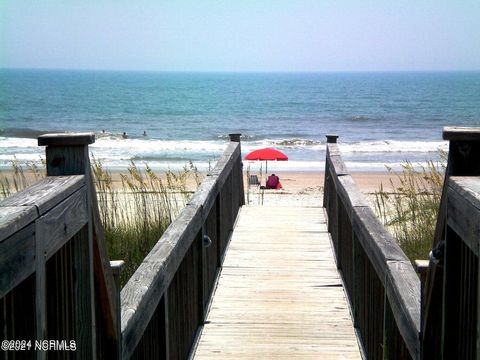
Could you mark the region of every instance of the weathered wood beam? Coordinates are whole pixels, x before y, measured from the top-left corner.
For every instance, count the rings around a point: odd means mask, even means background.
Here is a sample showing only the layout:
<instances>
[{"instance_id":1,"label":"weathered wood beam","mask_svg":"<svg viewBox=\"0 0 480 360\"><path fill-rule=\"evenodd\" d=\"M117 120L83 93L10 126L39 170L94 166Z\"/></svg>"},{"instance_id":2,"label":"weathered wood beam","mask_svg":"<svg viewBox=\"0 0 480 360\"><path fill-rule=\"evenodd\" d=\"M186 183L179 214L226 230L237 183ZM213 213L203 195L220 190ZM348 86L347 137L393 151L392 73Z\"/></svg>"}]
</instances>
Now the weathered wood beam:
<instances>
[{"instance_id":1,"label":"weathered wood beam","mask_svg":"<svg viewBox=\"0 0 480 360\"><path fill-rule=\"evenodd\" d=\"M480 256L480 177L450 177L448 187L447 200L448 204L447 209L447 225L451 227L460 237L476 256Z\"/></svg>"},{"instance_id":2,"label":"weathered wood beam","mask_svg":"<svg viewBox=\"0 0 480 360\"><path fill-rule=\"evenodd\" d=\"M127 359L132 355L160 301L174 276L184 257L198 233L202 229L203 219L201 209L197 206L187 205L173 223L167 229L122 290L121 295L121 322L123 349L123 358Z\"/></svg>"},{"instance_id":3,"label":"weathered wood beam","mask_svg":"<svg viewBox=\"0 0 480 360\"><path fill-rule=\"evenodd\" d=\"M86 204L84 176L70 176L66 177L46 178L32 186L0 201L0 294L5 294L35 271L34 261L36 244L33 225L36 221L38 226L48 227L44 232L50 234L44 241L45 248L39 251L47 251L49 257L86 223Z\"/></svg>"}]
</instances>

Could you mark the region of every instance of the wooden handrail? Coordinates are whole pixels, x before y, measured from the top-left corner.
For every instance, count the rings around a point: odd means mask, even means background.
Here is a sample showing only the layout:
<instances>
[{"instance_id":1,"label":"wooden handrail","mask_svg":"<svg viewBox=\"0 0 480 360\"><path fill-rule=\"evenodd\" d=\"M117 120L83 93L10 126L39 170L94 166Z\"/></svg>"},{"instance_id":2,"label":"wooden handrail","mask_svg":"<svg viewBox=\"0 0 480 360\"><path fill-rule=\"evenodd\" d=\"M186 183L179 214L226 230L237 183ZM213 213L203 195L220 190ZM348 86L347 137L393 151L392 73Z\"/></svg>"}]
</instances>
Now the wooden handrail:
<instances>
[{"instance_id":1,"label":"wooden handrail","mask_svg":"<svg viewBox=\"0 0 480 360\"><path fill-rule=\"evenodd\" d=\"M330 136L327 143L324 205L328 215L328 223L336 254L337 265L342 272L354 314L354 322L359 331L368 358L382 358L402 349L395 348L399 340L406 348L411 357L417 360L420 356L420 282L410 262L391 235L386 231L373 212L348 171L341 157L335 136ZM396 336L397 331L400 337Z\"/></svg>"},{"instance_id":2,"label":"wooden handrail","mask_svg":"<svg viewBox=\"0 0 480 360\"><path fill-rule=\"evenodd\" d=\"M449 145L448 158L443 189L440 203L432 249L437 248L445 239L446 235L445 231L447 218L447 190L450 176L480 176L480 163L478 160L480 157L480 128L445 127L443 130L443 139L449 141ZM442 335L441 331L443 322L444 276L443 257L438 263L430 262L426 277L424 289L424 299L422 321L422 347L425 353L423 358L440 358L442 345L441 341Z\"/></svg>"},{"instance_id":3,"label":"wooden handrail","mask_svg":"<svg viewBox=\"0 0 480 360\"><path fill-rule=\"evenodd\" d=\"M88 197L88 187L85 175L48 177L28 188L0 201L0 304L5 309L10 307L10 311L2 312L2 339L19 338L31 341L31 353L35 348L34 340L65 339L76 341L76 353L81 357L95 357L96 350L95 341L96 337L89 319L93 318L92 283L93 274L90 264L91 258L88 254L90 211L91 207ZM39 351L36 358L45 358L45 352Z\"/></svg>"},{"instance_id":4,"label":"wooden handrail","mask_svg":"<svg viewBox=\"0 0 480 360\"><path fill-rule=\"evenodd\" d=\"M241 170L241 156L240 143L232 141L214 168L207 176L181 213L167 229L122 290L121 294L123 359L141 357L148 345L143 345L152 341L149 329L152 325L163 328L162 335L156 334L157 338L152 340L162 343L163 350L159 350L165 358L183 356L193 343L195 333L190 328L191 339L175 339L178 343L173 344L169 332L179 324L171 324L181 322L192 322L191 328L196 328L203 323L204 311L213 288L208 273L208 268L220 266L228 235L232 229L238 209L243 203L243 184ZM177 291L177 286L182 286L184 293L191 292L189 301L198 309L198 313L188 313L194 319L176 318L169 300L171 293ZM199 279L190 279L193 283L179 283L175 281L178 273L189 272ZM204 235L214 242L217 249L214 253L208 253L203 244ZM186 259L194 257L188 268L183 266ZM225 222L227 232L220 230L220 222ZM221 208L225 209L226 214L221 214ZM214 257L211 262L206 258ZM186 343L182 348L179 343ZM172 349L173 345L180 349ZM213 220L215 226L210 225Z\"/></svg>"},{"instance_id":5,"label":"wooden handrail","mask_svg":"<svg viewBox=\"0 0 480 360\"><path fill-rule=\"evenodd\" d=\"M0 269L0 298L4 297L8 292L18 285L35 271L35 250L36 244L34 230L30 232L23 230L30 228L38 221L37 225L49 234L43 247L47 259L87 222L87 211L85 187L85 176L63 176L65 177L46 178L32 186L16 193L0 202L0 252L1 256ZM58 214L63 214L62 223L58 222ZM22 231L27 236L22 236Z\"/></svg>"},{"instance_id":6,"label":"wooden handrail","mask_svg":"<svg viewBox=\"0 0 480 360\"><path fill-rule=\"evenodd\" d=\"M416 265L421 272L422 288L410 262L370 209L352 179L341 158L335 137L330 136L327 146L324 205L328 214L328 222L337 258L337 266L341 270L354 313L354 320L368 358L388 358L394 355L400 358L427 359L450 358L474 359L480 354L478 304L479 294L480 210L480 129L454 128L444 128L444 139L450 141L449 155L430 263L417 260ZM376 301L376 297L384 298L384 303ZM382 309L380 316L374 310Z\"/></svg>"}]
</instances>

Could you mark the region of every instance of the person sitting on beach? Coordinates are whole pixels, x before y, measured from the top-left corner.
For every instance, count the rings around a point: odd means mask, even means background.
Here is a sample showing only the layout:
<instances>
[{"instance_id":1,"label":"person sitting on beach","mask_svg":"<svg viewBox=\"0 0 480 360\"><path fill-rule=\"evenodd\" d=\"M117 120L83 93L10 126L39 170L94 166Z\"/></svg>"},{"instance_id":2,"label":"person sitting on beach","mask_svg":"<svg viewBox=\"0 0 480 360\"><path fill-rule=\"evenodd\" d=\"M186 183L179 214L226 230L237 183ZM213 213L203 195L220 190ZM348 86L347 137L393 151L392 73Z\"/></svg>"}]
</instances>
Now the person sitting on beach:
<instances>
[{"instance_id":1,"label":"person sitting on beach","mask_svg":"<svg viewBox=\"0 0 480 360\"><path fill-rule=\"evenodd\" d=\"M266 183L266 189L279 189L282 187L280 183L279 177L274 174L273 174L269 176Z\"/></svg>"}]
</instances>

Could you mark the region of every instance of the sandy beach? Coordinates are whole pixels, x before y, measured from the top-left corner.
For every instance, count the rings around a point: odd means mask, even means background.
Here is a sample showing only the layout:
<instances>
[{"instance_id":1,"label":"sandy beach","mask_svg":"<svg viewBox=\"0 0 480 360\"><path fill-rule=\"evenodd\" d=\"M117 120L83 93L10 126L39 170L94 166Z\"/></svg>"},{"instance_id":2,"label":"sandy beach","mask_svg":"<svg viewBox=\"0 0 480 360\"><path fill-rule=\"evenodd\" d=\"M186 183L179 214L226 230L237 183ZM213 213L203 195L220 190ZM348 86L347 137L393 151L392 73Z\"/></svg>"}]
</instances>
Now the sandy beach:
<instances>
[{"instance_id":1,"label":"sandy beach","mask_svg":"<svg viewBox=\"0 0 480 360\"><path fill-rule=\"evenodd\" d=\"M300 203L307 206L320 206L323 202L324 172L296 172L280 171L275 174L279 176L283 188L279 190L263 190L258 186L249 186L247 180L247 175L244 171L245 203L252 205L263 205L288 206ZM386 192L392 190L391 179L395 183L399 183L395 175L384 170L383 172L352 172L352 176L360 190L373 208L375 200L374 192L379 190L381 185ZM121 173L125 174L128 172L111 171L113 189L123 190L121 177ZM185 181L186 187L186 191L193 193L197 187L197 181L193 173L189 173ZM12 171L0 171L0 180L7 177L11 185L13 184ZM28 184L32 184L36 181L34 175L30 172L26 170L24 174ZM175 197L178 201L185 201L185 194L175 190L171 193L178 193ZM158 172L157 175L166 183L166 172ZM261 180L262 185L266 183L265 174ZM200 181L205 175L205 173L198 174Z\"/></svg>"},{"instance_id":2,"label":"sandy beach","mask_svg":"<svg viewBox=\"0 0 480 360\"><path fill-rule=\"evenodd\" d=\"M286 205L292 201L301 201L302 203L314 206L322 203L323 196L324 172L275 172L279 177L283 187L281 190L262 190L257 186L248 186L245 177L246 200L251 204L262 204L262 196L264 205ZM366 195L367 199L382 186L385 191L390 191L392 188L390 178L395 183L395 175L389 173L385 172L353 172L352 176L361 191ZM262 180L263 185L265 182L265 176Z\"/></svg>"},{"instance_id":3,"label":"sandy beach","mask_svg":"<svg viewBox=\"0 0 480 360\"><path fill-rule=\"evenodd\" d=\"M283 197L290 195L305 197L311 196L316 198L321 195L323 189L324 179L324 172L275 172L279 177L283 187L281 190L264 190L264 201L267 199L271 201L278 197ZM392 189L390 179L395 180L395 175L389 173L385 172L353 172L352 176L360 189L365 194L370 194L378 190L382 184L384 190L388 191ZM260 188L257 186L248 186L246 175L244 172L245 195L248 193L253 196L258 195ZM115 172L112 172L113 185L118 189L122 187L121 172ZM187 178L186 184L188 192L196 190L196 181L192 173ZM31 173L25 170L25 178L30 185L35 182L35 176ZM11 183L13 172L2 170L0 173L0 178L8 178ZM161 178L165 180L165 173L157 173ZM261 180L262 184L265 184L265 176ZM202 179L206 174L199 173Z\"/></svg>"}]
</instances>

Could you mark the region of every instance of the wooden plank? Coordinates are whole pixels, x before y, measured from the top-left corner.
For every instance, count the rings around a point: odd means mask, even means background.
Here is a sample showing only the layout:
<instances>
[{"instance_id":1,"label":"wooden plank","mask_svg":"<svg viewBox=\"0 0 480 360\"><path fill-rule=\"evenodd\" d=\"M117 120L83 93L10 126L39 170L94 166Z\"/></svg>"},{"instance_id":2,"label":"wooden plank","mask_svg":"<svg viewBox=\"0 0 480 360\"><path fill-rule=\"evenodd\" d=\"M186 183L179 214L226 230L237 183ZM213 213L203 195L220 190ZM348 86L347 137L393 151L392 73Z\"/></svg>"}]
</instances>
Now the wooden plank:
<instances>
[{"instance_id":1,"label":"wooden plank","mask_svg":"<svg viewBox=\"0 0 480 360\"><path fill-rule=\"evenodd\" d=\"M129 358L133 352L158 304L185 255L202 226L202 216L200 208L189 205L185 207L175 221L170 225L157 243L122 290L121 294L123 358Z\"/></svg>"},{"instance_id":2,"label":"wooden plank","mask_svg":"<svg viewBox=\"0 0 480 360\"><path fill-rule=\"evenodd\" d=\"M341 199L345 207L350 218L352 212L351 208L360 206L361 207L365 207L370 206L365 198L365 197L356 184L351 175L345 175L337 177L336 182L337 193Z\"/></svg>"},{"instance_id":3,"label":"wooden plank","mask_svg":"<svg viewBox=\"0 0 480 360\"><path fill-rule=\"evenodd\" d=\"M342 157L339 155L330 155L327 157L327 161L329 166L330 171L337 176L348 175L349 173L348 169L347 169L345 164L343 161Z\"/></svg>"},{"instance_id":4,"label":"wooden plank","mask_svg":"<svg viewBox=\"0 0 480 360\"><path fill-rule=\"evenodd\" d=\"M42 215L51 209L63 200L85 185L85 177L81 175L69 176L47 177L33 185L21 191L16 193L0 202L0 208L12 206L36 206L38 209L38 215Z\"/></svg>"},{"instance_id":5,"label":"wooden plank","mask_svg":"<svg viewBox=\"0 0 480 360\"><path fill-rule=\"evenodd\" d=\"M48 133L38 137L38 146L63 146L86 145L91 144L95 142L95 135L92 133Z\"/></svg>"},{"instance_id":6,"label":"wooden plank","mask_svg":"<svg viewBox=\"0 0 480 360\"><path fill-rule=\"evenodd\" d=\"M75 326L75 332L77 340L77 357L86 359L92 358L95 353L95 345L92 340L92 329L94 325L92 321L91 292L91 278L89 262L88 226L84 226L75 236L72 240L74 252L74 264L76 271L75 291L76 305L74 310L76 319Z\"/></svg>"},{"instance_id":7,"label":"wooden plank","mask_svg":"<svg viewBox=\"0 0 480 360\"><path fill-rule=\"evenodd\" d=\"M0 298L2 298L10 291L24 280L35 271L35 225L32 223L22 229L0 243Z\"/></svg>"},{"instance_id":8,"label":"wooden plank","mask_svg":"<svg viewBox=\"0 0 480 360\"><path fill-rule=\"evenodd\" d=\"M46 301L46 273L45 262L46 262L43 249L44 249L44 244L48 235L41 230L45 229L36 222L35 225L35 240L36 244L35 251L35 309L36 317L35 321L36 331L36 340L44 340L46 337L46 318L47 314ZM46 352L40 351L37 355L37 359L46 359Z\"/></svg>"},{"instance_id":9,"label":"wooden plank","mask_svg":"<svg viewBox=\"0 0 480 360\"><path fill-rule=\"evenodd\" d=\"M464 197L466 201L470 202L475 208L480 209L480 176L471 176L465 177L457 176L453 176L448 179L448 186Z\"/></svg>"},{"instance_id":10,"label":"wooden plank","mask_svg":"<svg viewBox=\"0 0 480 360\"><path fill-rule=\"evenodd\" d=\"M203 206L205 216L209 216L208 215L216 200L218 194L222 188L227 178L232 171L235 162L240 156L240 147L239 143L230 143L220 159L218 161L214 168L205 178L190 200L188 204Z\"/></svg>"},{"instance_id":11,"label":"wooden plank","mask_svg":"<svg viewBox=\"0 0 480 360\"><path fill-rule=\"evenodd\" d=\"M222 156L218 161L213 169L210 173L218 176L218 184L219 188L223 188L223 186L230 174L237 158L240 157L240 143L230 142Z\"/></svg>"},{"instance_id":12,"label":"wooden plank","mask_svg":"<svg viewBox=\"0 0 480 360\"><path fill-rule=\"evenodd\" d=\"M443 132L443 140L456 141L480 141L480 128L456 127L444 127Z\"/></svg>"},{"instance_id":13,"label":"wooden plank","mask_svg":"<svg viewBox=\"0 0 480 360\"><path fill-rule=\"evenodd\" d=\"M86 189L83 187L75 193L70 196L37 220L37 227L41 227L41 231L47 235L43 244L43 250L47 260L86 224L88 220L87 211Z\"/></svg>"},{"instance_id":14,"label":"wooden plank","mask_svg":"<svg viewBox=\"0 0 480 360\"><path fill-rule=\"evenodd\" d=\"M369 260L375 269L379 277L383 283L386 276L387 266L387 261L409 261L390 233L385 229L371 209L370 207L355 207L353 211L353 229L359 241Z\"/></svg>"},{"instance_id":15,"label":"wooden plank","mask_svg":"<svg viewBox=\"0 0 480 360\"><path fill-rule=\"evenodd\" d=\"M337 143L327 143L326 148L327 154L327 158L330 156L341 155L339 147Z\"/></svg>"},{"instance_id":16,"label":"wooden plank","mask_svg":"<svg viewBox=\"0 0 480 360\"><path fill-rule=\"evenodd\" d=\"M0 208L0 244L8 238L26 226L31 223L38 217L37 208L34 206L4 206Z\"/></svg>"},{"instance_id":17,"label":"wooden plank","mask_svg":"<svg viewBox=\"0 0 480 360\"><path fill-rule=\"evenodd\" d=\"M451 227L474 253L476 256L480 256L480 209L474 205L479 203L476 197L480 194L472 192L472 188L467 188L462 186L454 180L449 180L451 186L448 187L447 200L447 225Z\"/></svg>"},{"instance_id":18,"label":"wooden plank","mask_svg":"<svg viewBox=\"0 0 480 360\"><path fill-rule=\"evenodd\" d=\"M355 359L361 358L341 280L335 266L329 235L327 231L322 208L308 208L299 206L283 207L249 206L242 208L228 249L207 320L194 355L194 359L299 358L324 359L334 358Z\"/></svg>"},{"instance_id":19,"label":"wooden plank","mask_svg":"<svg viewBox=\"0 0 480 360\"><path fill-rule=\"evenodd\" d=\"M117 350L121 349L120 333L120 305L119 294L120 290L117 286L114 277L114 273L111 269L108 253L106 247L103 225L101 221L96 193L91 176L88 182L90 185L88 189L90 196L93 226L93 260L95 283L99 288L97 301L99 302L102 310L103 320L101 320L105 325L107 337L117 340ZM118 357L120 357L120 351Z\"/></svg>"},{"instance_id":20,"label":"wooden plank","mask_svg":"<svg viewBox=\"0 0 480 360\"><path fill-rule=\"evenodd\" d=\"M197 206L202 206L203 210L204 220L205 222L211 209L215 203L218 194L220 190L218 183L218 175L207 174L206 178L202 182L202 183L189 201L189 204Z\"/></svg>"},{"instance_id":21,"label":"wooden plank","mask_svg":"<svg viewBox=\"0 0 480 360\"><path fill-rule=\"evenodd\" d=\"M405 261L388 261L385 282L385 291L395 319L396 324L409 351L413 359L420 359L420 344L419 340L420 328L420 310L421 296L420 281L413 268L409 260Z\"/></svg>"}]
</instances>

